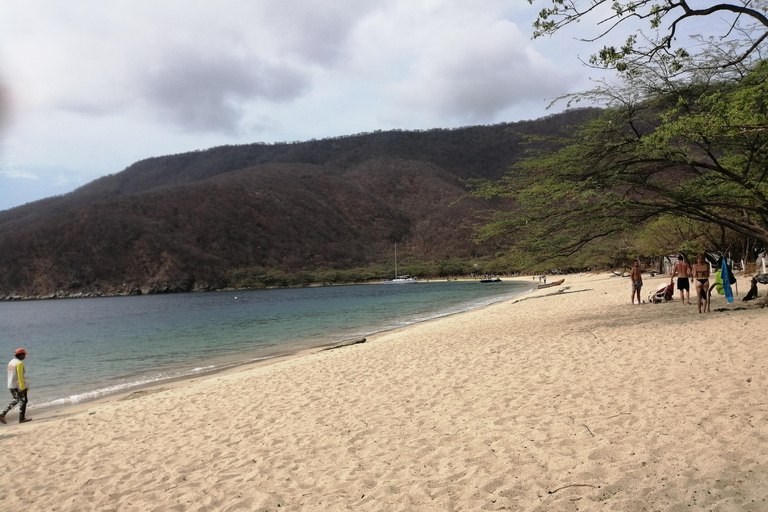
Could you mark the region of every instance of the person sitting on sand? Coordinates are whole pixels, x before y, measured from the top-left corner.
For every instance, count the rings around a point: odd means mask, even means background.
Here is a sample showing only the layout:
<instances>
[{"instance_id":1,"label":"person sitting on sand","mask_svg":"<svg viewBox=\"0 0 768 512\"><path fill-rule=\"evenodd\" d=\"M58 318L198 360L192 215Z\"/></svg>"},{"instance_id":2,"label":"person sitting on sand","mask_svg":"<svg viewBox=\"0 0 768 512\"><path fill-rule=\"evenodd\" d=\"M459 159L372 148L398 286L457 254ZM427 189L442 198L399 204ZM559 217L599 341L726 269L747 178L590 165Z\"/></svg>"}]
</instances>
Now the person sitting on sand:
<instances>
[{"instance_id":1,"label":"person sitting on sand","mask_svg":"<svg viewBox=\"0 0 768 512\"><path fill-rule=\"evenodd\" d=\"M634 299L637 293L637 304L642 304L641 296L640 294L643 283L641 273L640 264L636 260L630 274L632 285L632 299L631 297L632 304L635 304Z\"/></svg>"},{"instance_id":2,"label":"person sitting on sand","mask_svg":"<svg viewBox=\"0 0 768 512\"><path fill-rule=\"evenodd\" d=\"M683 255L679 255L679 260L674 266L670 282L672 285L675 275L678 275L677 286L677 290L679 290L681 302L685 305L690 305L690 296L689 298L690 288L689 277L691 277L691 269L689 264L685 260Z\"/></svg>"},{"instance_id":3,"label":"person sitting on sand","mask_svg":"<svg viewBox=\"0 0 768 512\"><path fill-rule=\"evenodd\" d=\"M709 296L708 298L709 287L710 267L708 263L706 262L703 254L699 254L697 257L697 261L693 266L693 275L696 280L696 289L698 297L698 307L699 313L702 313L702 306L705 312L709 312Z\"/></svg>"}]
</instances>

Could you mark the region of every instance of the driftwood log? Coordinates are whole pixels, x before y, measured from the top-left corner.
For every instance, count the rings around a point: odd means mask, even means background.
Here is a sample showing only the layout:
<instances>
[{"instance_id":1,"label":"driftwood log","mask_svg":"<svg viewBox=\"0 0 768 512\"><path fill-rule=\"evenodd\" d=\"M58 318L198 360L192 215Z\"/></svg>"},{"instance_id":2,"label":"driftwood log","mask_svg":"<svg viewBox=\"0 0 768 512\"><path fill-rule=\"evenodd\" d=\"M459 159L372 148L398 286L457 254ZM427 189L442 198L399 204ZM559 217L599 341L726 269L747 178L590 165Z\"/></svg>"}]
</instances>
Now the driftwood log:
<instances>
[{"instance_id":1,"label":"driftwood log","mask_svg":"<svg viewBox=\"0 0 768 512\"><path fill-rule=\"evenodd\" d=\"M349 346L364 343L366 342L366 338L362 338L362 339L351 340L347 341L328 347L327 347L322 350L331 350Z\"/></svg>"}]
</instances>

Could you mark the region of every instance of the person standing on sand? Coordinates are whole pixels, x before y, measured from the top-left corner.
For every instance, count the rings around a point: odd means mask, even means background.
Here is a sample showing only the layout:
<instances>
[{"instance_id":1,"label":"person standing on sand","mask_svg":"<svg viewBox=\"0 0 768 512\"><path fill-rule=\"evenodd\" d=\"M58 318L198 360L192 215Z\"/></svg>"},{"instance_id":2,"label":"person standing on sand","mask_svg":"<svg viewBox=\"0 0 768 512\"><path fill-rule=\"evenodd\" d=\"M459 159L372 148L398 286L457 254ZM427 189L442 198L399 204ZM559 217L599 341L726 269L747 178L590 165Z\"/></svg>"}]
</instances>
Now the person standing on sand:
<instances>
[{"instance_id":1,"label":"person standing on sand","mask_svg":"<svg viewBox=\"0 0 768 512\"><path fill-rule=\"evenodd\" d=\"M698 297L698 307L699 313L702 313L702 302L703 304L704 313L709 311L709 297L708 299L709 285L710 267L702 253L697 256L697 261L693 266L692 274L696 281L695 283Z\"/></svg>"},{"instance_id":2,"label":"person standing on sand","mask_svg":"<svg viewBox=\"0 0 768 512\"><path fill-rule=\"evenodd\" d=\"M27 393L28 389L25 377L25 366L23 362L27 354L23 348L20 348L15 351L15 357L8 363L8 387L13 397L13 400L0 415L0 423L6 424L5 416L12 408L19 404L19 423L24 423L32 420L25 417L27 402Z\"/></svg>"},{"instance_id":3,"label":"person standing on sand","mask_svg":"<svg viewBox=\"0 0 768 512\"><path fill-rule=\"evenodd\" d=\"M637 297L637 304L642 304L641 295L640 297L641 289L643 284L639 262L635 261L633 267L631 271L630 276L632 283L632 304L635 304L634 299L636 293Z\"/></svg>"},{"instance_id":4,"label":"person standing on sand","mask_svg":"<svg viewBox=\"0 0 768 512\"><path fill-rule=\"evenodd\" d=\"M689 279L692 275L691 268L685 260L683 255L679 255L679 260L674 266L670 282L672 285L675 275L678 275L677 288L679 290L681 302L685 305L691 305L690 300L690 286Z\"/></svg>"}]
</instances>

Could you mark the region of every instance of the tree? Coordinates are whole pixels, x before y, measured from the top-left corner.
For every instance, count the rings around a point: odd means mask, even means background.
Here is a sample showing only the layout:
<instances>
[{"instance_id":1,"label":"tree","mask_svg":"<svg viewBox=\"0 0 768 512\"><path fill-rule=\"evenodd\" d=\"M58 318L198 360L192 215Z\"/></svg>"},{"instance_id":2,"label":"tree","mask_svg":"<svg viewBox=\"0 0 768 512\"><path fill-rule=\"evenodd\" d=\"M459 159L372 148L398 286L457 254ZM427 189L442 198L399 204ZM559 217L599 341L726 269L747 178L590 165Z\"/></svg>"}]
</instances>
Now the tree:
<instances>
[{"instance_id":1,"label":"tree","mask_svg":"<svg viewBox=\"0 0 768 512\"><path fill-rule=\"evenodd\" d=\"M765 1L737 3L722 2L694 9L684 0L604 1L552 0L551 7L542 10L534 25L536 37L554 33L578 21L598 18L598 35L584 41L595 41L636 21L647 22L654 33L653 37L641 32L630 34L622 47L607 46L590 59L590 65L616 69L623 81L618 86L602 79L594 89L564 97L570 102L587 100L606 109L599 115L575 129L572 135L548 141L559 150L537 152L515 165L501 181L474 181L473 195L485 197L507 196L515 201L514 209L495 212L478 234L478 239L495 239L515 248L518 260L538 261L572 255L587 246L602 247L621 259L635 250L629 234L666 217L695 221L768 244L768 191L765 178L768 172L767 67L760 55L768 33ZM674 45L678 30L695 18L731 14L729 28L717 36L697 37L701 45L695 53Z\"/></svg>"},{"instance_id":2,"label":"tree","mask_svg":"<svg viewBox=\"0 0 768 512\"><path fill-rule=\"evenodd\" d=\"M675 48L675 39L683 25L690 25L695 19L716 16L729 19L729 27L725 32L709 39L715 48L737 33L745 36L738 44L730 48L731 55L719 64L726 69L754 57L768 37L768 19L764 0L733 2L710 2L705 6L694 8L687 0L591 0L587 1L571 0L551 0L551 7L542 9L534 23L534 37L553 34L567 26L597 15L599 32L593 37L582 40L593 42L603 38L610 33L626 27L634 21L646 22L655 33L652 37L643 32L630 34L622 46L607 45L590 59L590 64L625 71L632 68L634 64L656 60L661 57L668 59L682 67L680 61L690 57L688 50L682 47ZM704 63L711 63L711 59L705 58ZM695 59L687 63L701 63Z\"/></svg>"},{"instance_id":3,"label":"tree","mask_svg":"<svg viewBox=\"0 0 768 512\"><path fill-rule=\"evenodd\" d=\"M691 261L696 254L708 251L725 254L737 261L754 261L757 253L756 246L760 248L764 246L750 237L734 232L716 224L699 222L684 218L665 215L654 221L650 222L642 229L633 235L629 242L632 253L660 257L683 254Z\"/></svg>"},{"instance_id":4,"label":"tree","mask_svg":"<svg viewBox=\"0 0 768 512\"><path fill-rule=\"evenodd\" d=\"M659 66L639 68L627 76L627 86L619 89L604 88L589 92L612 106L600 115L579 128L573 137L558 140L559 150L535 155L520 162L499 182L475 182L474 194L483 197L503 196L515 199L516 209L496 213L479 234L479 238L502 238L523 252L547 257L572 254L594 240L631 231L663 215L679 216L706 223L713 223L768 243L768 81L768 63L761 63L747 76L735 83L706 80L682 83L667 79L662 90L651 100L648 84L658 83Z\"/></svg>"}]
</instances>

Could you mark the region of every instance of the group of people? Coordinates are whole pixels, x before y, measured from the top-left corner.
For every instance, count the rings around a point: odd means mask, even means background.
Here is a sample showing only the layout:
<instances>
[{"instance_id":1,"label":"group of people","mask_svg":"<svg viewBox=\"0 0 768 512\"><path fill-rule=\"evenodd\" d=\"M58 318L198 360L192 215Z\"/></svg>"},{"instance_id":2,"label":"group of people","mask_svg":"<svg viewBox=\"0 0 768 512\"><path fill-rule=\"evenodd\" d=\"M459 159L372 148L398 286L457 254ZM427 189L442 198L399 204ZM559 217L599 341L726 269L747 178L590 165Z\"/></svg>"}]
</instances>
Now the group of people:
<instances>
[{"instance_id":1,"label":"group of people","mask_svg":"<svg viewBox=\"0 0 768 512\"><path fill-rule=\"evenodd\" d=\"M703 254L698 254L696 262L692 266L687 263L682 255L674 266L670 280L670 285L674 283L674 277L678 276L676 288L679 292L680 298L683 305L691 305L690 298L690 284L692 278L698 298L698 307L699 313L710 311L709 290L710 267ZM632 303L635 304L635 295L637 298L637 304L642 304L640 293L643 285L640 264L636 260L629 276L632 282Z\"/></svg>"},{"instance_id":2,"label":"group of people","mask_svg":"<svg viewBox=\"0 0 768 512\"><path fill-rule=\"evenodd\" d=\"M682 255L679 257L679 261L675 264L670 281L671 285L674 281L674 276L678 276L676 288L679 290L681 300L684 305L691 305L690 298L690 279L694 279L694 283L698 298L698 307L699 313L710 311L709 291L710 265L706 262L703 254L698 254L696 263L692 266L687 263Z\"/></svg>"}]
</instances>

